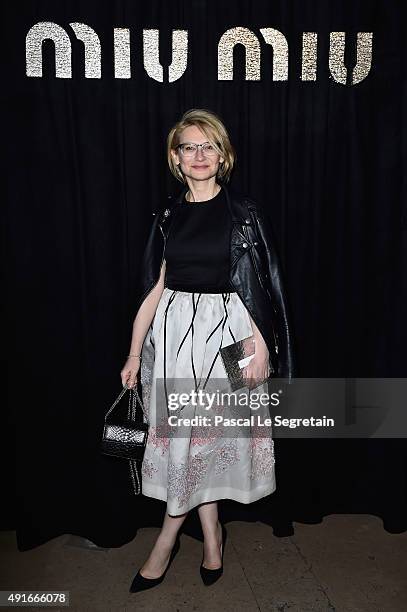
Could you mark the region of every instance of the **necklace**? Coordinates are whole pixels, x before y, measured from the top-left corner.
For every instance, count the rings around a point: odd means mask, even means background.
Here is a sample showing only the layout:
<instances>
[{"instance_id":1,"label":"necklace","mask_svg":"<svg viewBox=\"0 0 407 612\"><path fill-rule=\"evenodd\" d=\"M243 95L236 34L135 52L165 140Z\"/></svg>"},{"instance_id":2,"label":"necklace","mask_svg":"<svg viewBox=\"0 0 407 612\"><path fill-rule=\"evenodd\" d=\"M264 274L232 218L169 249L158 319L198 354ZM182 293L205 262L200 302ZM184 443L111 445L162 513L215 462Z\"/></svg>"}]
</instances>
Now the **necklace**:
<instances>
[{"instance_id":1,"label":"necklace","mask_svg":"<svg viewBox=\"0 0 407 612\"><path fill-rule=\"evenodd\" d=\"M186 201L191 202L195 202L195 200L189 200L187 199L187 195L193 196L190 190L189 189L185 197ZM209 199L211 199L217 195L218 195L221 189L221 187L222 186L218 185L219 188L215 194Z\"/></svg>"}]
</instances>

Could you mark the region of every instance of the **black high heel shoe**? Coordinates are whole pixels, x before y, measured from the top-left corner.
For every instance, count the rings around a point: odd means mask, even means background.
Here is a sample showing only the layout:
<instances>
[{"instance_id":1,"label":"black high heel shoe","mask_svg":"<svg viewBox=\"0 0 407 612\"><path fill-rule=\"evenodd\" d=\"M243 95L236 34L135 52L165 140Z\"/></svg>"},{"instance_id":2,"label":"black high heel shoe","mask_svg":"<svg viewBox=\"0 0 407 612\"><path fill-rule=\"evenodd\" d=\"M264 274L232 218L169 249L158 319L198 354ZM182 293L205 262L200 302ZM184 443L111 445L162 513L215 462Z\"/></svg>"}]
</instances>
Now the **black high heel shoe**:
<instances>
[{"instance_id":1,"label":"black high heel shoe","mask_svg":"<svg viewBox=\"0 0 407 612\"><path fill-rule=\"evenodd\" d=\"M147 578L141 575L139 570L134 578L130 587L129 592L133 593L148 589L156 586L162 582L174 558L178 552L180 548L180 539L178 535L173 548L166 568L162 575L157 578Z\"/></svg>"},{"instance_id":2,"label":"black high heel shoe","mask_svg":"<svg viewBox=\"0 0 407 612\"><path fill-rule=\"evenodd\" d=\"M227 536L227 532L225 527L222 523L222 533L221 556L221 567L216 569L208 569L203 566L203 557L200 567L200 573L203 583L207 586L214 584L223 574L223 558L225 545Z\"/></svg>"}]
</instances>

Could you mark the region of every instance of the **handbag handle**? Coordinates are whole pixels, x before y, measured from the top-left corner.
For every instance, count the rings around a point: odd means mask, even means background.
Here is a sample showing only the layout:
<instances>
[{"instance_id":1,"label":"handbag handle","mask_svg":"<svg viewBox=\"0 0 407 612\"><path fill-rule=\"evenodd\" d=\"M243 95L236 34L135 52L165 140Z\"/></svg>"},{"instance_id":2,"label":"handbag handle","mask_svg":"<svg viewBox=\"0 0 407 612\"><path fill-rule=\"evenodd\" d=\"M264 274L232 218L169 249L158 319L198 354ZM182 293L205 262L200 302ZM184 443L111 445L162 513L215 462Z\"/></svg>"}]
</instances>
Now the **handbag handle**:
<instances>
[{"instance_id":1,"label":"handbag handle","mask_svg":"<svg viewBox=\"0 0 407 612\"><path fill-rule=\"evenodd\" d=\"M133 400L131 408L131 413L133 420L135 419L136 403L134 400L134 393L142 408L144 418L144 406L136 387L130 389L126 383L120 393L111 406L105 415L105 423L109 415L120 400L124 394L127 390L133 391Z\"/></svg>"}]
</instances>

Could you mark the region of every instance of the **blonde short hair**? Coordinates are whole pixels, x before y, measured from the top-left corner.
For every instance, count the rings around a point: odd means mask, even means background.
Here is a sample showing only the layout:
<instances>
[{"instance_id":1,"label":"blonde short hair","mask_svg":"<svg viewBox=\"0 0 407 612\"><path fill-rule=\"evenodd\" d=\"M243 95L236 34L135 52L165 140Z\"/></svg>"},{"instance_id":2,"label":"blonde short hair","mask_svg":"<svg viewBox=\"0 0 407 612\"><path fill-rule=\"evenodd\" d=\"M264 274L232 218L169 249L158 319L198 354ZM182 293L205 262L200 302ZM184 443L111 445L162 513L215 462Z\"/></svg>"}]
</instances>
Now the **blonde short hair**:
<instances>
[{"instance_id":1,"label":"blonde short hair","mask_svg":"<svg viewBox=\"0 0 407 612\"><path fill-rule=\"evenodd\" d=\"M171 153L180 143L180 136L183 129L190 126L197 126L207 137L214 145L219 155L223 157L224 161L219 166L217 178L228 183L236 158L236 154L230 140L227 130L219 116L215 113L206 109L194 108L185 112L181 118L171 129L167 137L167 159L171 173L179 180L184 183L187 182L179 167L176 163Z\"/></svg>"}]
</instances>

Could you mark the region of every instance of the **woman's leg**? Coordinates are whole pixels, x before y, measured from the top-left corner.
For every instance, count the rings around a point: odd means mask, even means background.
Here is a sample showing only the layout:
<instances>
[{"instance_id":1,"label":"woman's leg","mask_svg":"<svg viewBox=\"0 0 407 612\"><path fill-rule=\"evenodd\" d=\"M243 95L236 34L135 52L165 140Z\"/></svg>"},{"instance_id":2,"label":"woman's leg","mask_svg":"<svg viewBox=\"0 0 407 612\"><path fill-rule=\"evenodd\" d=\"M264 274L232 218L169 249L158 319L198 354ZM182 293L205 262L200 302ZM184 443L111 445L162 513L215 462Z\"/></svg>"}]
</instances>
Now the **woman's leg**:
<instances>
[{"instance_id":1,"label":"woman's leg","mask_svg":"<svg viewBox=\"0 0 407 612\"><path fill-rule=\"evenodd\" d=\"M168 563L170 555L174 545L178 531L185 519L188 513L173 517L166 512L163 525L152 550L148 558L140 570L140 573L146 578L156 578L162 575L165 570Z\"/></svg>"},{"instance_id":2,"label":"woman's leg","mask_svg":"<svg viewBox=\"0 0 407 612\"><path fill-rule=\"evenodd\" d=\"M204 538L204 553L203 564L206 569L218 569L221 565L221 554L220 549L222 542L222 530L221 525L218 519L218 504L216 501L202 504L198 507L198 511L202 527Z\"/></svg>"}]
</instances>

